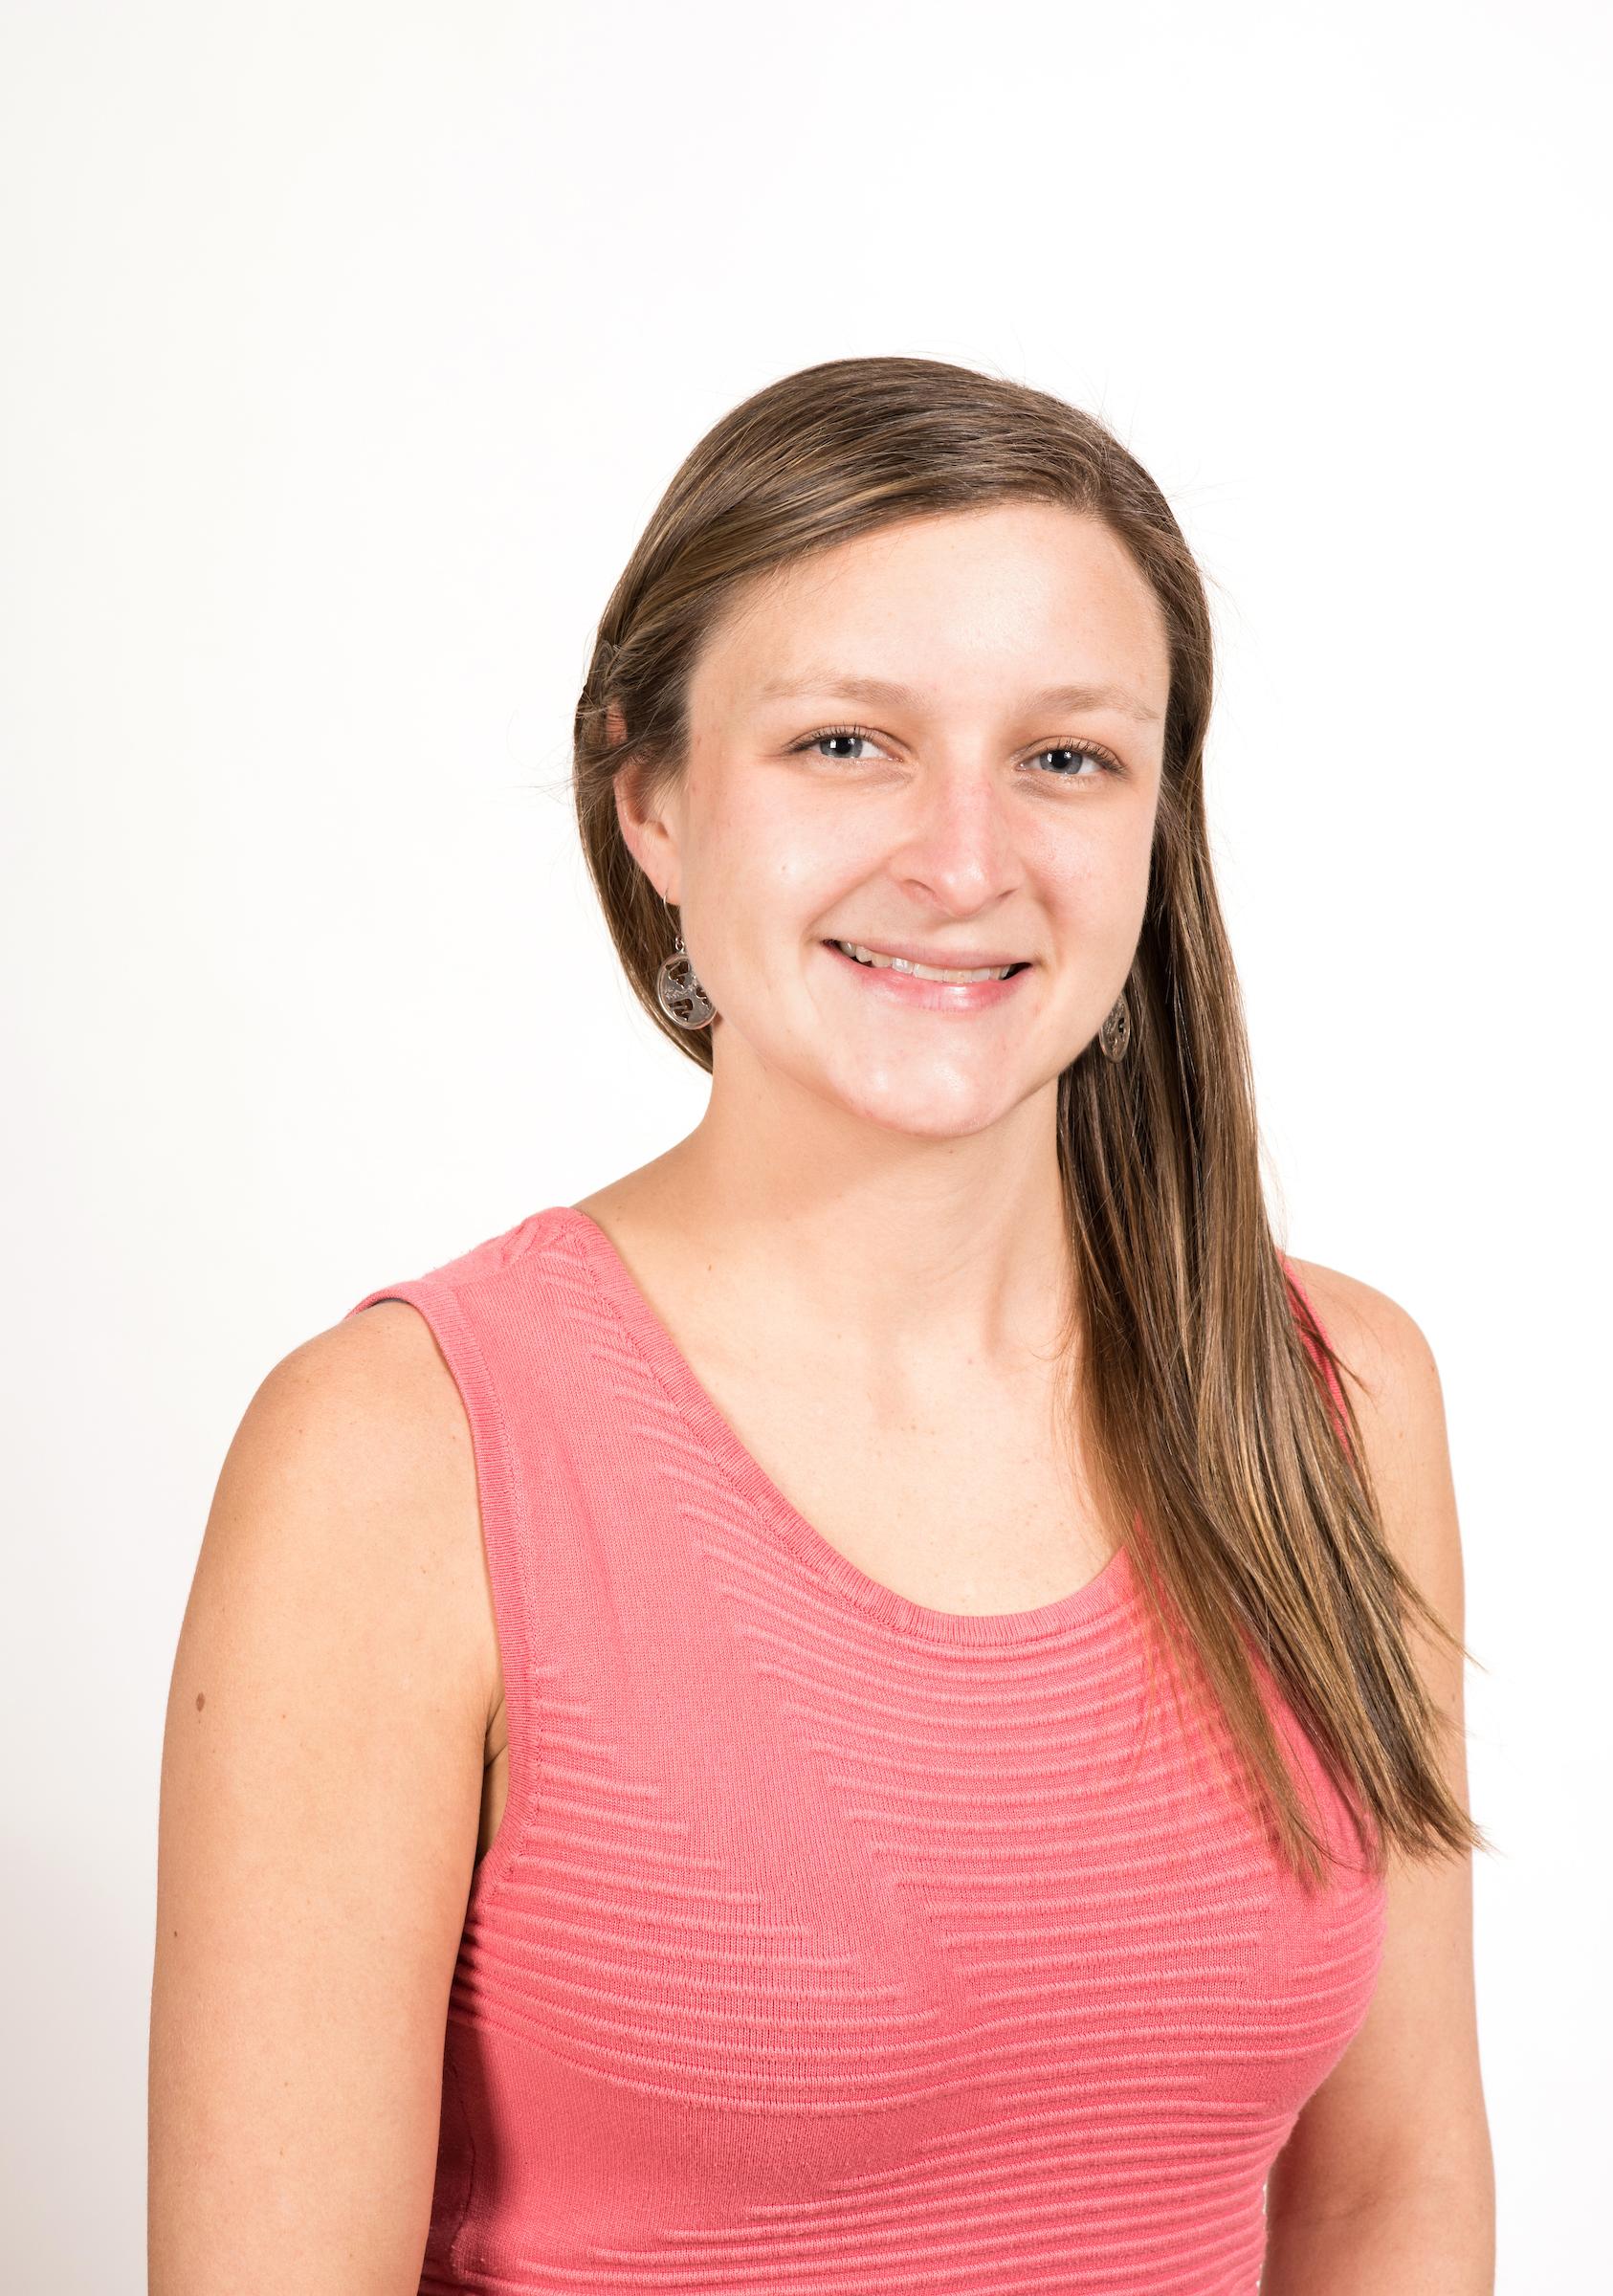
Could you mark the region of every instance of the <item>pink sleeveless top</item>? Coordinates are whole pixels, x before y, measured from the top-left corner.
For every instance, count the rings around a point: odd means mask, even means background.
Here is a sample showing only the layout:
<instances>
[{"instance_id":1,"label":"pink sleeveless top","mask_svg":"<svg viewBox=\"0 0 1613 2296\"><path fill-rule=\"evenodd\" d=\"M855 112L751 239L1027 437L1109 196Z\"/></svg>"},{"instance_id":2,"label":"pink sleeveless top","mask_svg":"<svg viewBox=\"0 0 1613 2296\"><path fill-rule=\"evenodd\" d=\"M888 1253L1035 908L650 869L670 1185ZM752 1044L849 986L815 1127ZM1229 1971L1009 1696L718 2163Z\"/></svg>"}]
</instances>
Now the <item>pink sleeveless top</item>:
<instances>
[{"instance_id":1,"label":"pink sleeveless top","mask_svg":"<svg viewBox=\"0 0 1613 2296\"><path fill-rule=\"evenodd\" d=\"M1337 1798L1285 1706L1271 1709L1340 1865L1318 1894L1289 1877L1160 1684L1146 1699L1141 1595L1123 1549L1080 1590L1029 1611L972 1616L928 1609L868 1578L800 1516L739 1443L598 1225L557 1205L424 1275L365 1295L411 1302L429 1321L469 1413L506 1690L510 1792L499 1833L474 1873L447 2020L436 2186L420 2290L553 2296L632 2289L693 2296L1253 2296L1265 2249L1264 2180L1298 2112L1364 2020L1380 1963L1386 1910Z\"/></svg>"}]
</instances>

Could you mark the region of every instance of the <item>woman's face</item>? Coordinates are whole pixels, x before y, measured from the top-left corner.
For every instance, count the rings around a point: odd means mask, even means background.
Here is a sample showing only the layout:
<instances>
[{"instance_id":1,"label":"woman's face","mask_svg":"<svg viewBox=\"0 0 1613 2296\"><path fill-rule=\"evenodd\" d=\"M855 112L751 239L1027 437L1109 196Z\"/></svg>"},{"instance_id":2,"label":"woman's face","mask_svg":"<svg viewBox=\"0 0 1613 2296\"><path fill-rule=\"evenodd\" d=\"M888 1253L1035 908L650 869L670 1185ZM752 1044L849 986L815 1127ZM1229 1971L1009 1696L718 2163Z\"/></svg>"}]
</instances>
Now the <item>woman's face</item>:
<instances>
[{"instance_id":1,"label":"woman's face","mask_svg":"<svg viewBox=\"0 0 1613 2296\"><path fill-rule=\"evenodd\" d=\"M715 1091L729 1061L751 1061L870 1121L918 1137L958 1137L986 1129L1051 1081L1089 1045L1124 984L1141 926L1160 780L1169 667L1164 617L1147 583L1104 523L1056 505L1013 501L975 512L907 520L784 569L756 585L706 641L691 677L687 770L640 814L629 776L618 776L618 806L629 845L680 916L688 955L719 1017L712 1025ZM1019 965L1007 980L951 985L859 962L835 943L965 969Z\"/></svg>"}]
</instances>

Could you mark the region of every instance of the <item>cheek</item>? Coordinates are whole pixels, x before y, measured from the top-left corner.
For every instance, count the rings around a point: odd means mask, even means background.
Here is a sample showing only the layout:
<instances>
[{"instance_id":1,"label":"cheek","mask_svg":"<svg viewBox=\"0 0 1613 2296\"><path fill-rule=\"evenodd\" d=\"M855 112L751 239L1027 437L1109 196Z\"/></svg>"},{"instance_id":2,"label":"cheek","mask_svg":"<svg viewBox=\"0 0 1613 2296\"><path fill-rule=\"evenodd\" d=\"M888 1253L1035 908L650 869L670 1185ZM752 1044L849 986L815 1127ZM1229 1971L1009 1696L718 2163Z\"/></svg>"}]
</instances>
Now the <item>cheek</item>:
<instances>
[{"instance_id":1,"label":"cheek","mask_svg":"<svg viewBox=\"0 0 1613 2296\"><path fill-rule=\"evenodd\" d=\"M789 801L787 788L771 792L731 790L706 815L699 841L701 877L708 895L704 912L724 941L771 942L807 937L835 904L877 869L881 849L849 813Z\"/></svg>"},{"instance_id":2,"label":"cheek","mask_svg":"<svg viewBox=\"0 0 1613 2296\"><path fill-rule=\"evenodd\" d=\"M1087 833L1079 836L1049 834L1027 857L1047 913L1055 919L1061 937L1093 952L1108 954L1123 945L1135 944L1145 914L1151 871L1152 822L1131 822L1118 818L1087 825Z\"/></svg>"}]
</instances>

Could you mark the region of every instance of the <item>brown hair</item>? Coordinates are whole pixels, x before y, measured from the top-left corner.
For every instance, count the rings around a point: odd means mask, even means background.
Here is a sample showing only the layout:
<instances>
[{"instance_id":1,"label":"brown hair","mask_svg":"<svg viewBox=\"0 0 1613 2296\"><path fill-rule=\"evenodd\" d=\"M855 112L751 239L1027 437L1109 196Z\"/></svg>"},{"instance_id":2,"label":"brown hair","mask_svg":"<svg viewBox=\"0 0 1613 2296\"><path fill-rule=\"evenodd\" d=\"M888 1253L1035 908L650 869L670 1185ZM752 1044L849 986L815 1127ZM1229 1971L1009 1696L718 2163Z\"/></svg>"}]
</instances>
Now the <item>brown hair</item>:
<instances>
[{"instance_id":1,"label":"brown hair","mask_svg":"<svg viewBox=\"0 0 1613 2296\"><path fill-rule=\"evenodd\" d=\"M1212 630L1204 579L1161 491L1099 420L1026 385L928 359L891 356L830 361L782 378L730 410L695 448L674 475L608 601L574 725L574 792L583 848L616 946L639 1002L683 1054L711 1070L709 1032L678 1029L659 1008L654 979L671 946L668 911L620 836L612 784L630 759L652 792L683 769L689 676L704 638L760 575L892 522L1021 498L1057 503L1104 520L1153 587L1169 633L1170 689L1148 905L1126 988L1134 1039L1117 1063L1088 1048L1059 1078L1056 1126L1074 1279L1066 1344L1085 1330L1084 1370L1066 1402L1089 1446L1091 1475L1126 1532L1155 1629L1212 1689L1238 1773L1293 1872L1318 1883L1330 1852L1307 1821L1249 1660L1250 1641L1342 1797L1377 1872L1392 1842L1412 1854L1490 1845L1443 1780L1434 1744L1442 1721L1407 1652L1407 1605L1446 1648L1468 1655L1390 1552L1337 1357L1275 1243L1261 1181L1259 1139L1240 992L1211 872L1202 774L1213 678Z\"/></svg>"}]
</instances>

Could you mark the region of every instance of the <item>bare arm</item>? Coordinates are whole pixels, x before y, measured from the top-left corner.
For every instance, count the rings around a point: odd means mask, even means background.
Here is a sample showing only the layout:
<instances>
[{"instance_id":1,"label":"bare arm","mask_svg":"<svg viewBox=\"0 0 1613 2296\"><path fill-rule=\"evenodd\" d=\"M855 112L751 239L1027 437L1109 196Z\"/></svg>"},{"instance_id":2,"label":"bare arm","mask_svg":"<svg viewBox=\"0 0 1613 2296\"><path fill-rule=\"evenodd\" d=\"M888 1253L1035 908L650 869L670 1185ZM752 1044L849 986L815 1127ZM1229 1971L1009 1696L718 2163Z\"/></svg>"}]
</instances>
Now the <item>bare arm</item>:
<instances>
[{"instance_id":1,"label":"bare arm","mask_svg":"<svg viewBox=\"0 0 1613 2296\"><path fill-rule=\"evenodd\" d=\"M1368 2016L1338 2064L1304 2108L1272 2171L1268 2190L1269 2239L1261 2296L1491 2296L1494 2279L1494 2184L1478 2046L1473 1956L1471 1857L1390 1861L1384 1954ZM1294 1264L1345 1366L1393 1550L1452 1634L1464 1635L1463 1564L1440 1381L1425 1337L1411 1318L1384 1295L1331 1270ZM1447 1727L1442 1750L1447 1782L1468 1808L1462 1667L1412 1626L1412 1653Z\"/></svg>"},{"instance_id":2,"label":"bare arm","mask_svg":"<svg viewBox=\"0 0 1613 2296\"><path fill-rule=\"evenodd\" d=\"M161 2296L411 2296L418 2284L433 2183L447 2003L475 1851L485 1733L497 1663L469 1434L455 1388L420 1316L388 1302L313 1338L271 1371L249 1406L223 1466L177 1647L163 1755L150 2061L149 2286Z\"/></svg>"}]
</instances>

